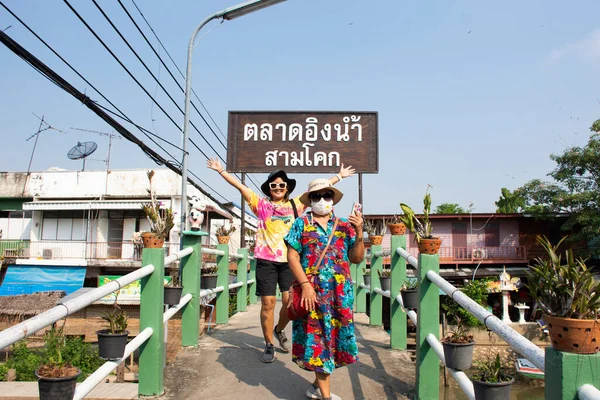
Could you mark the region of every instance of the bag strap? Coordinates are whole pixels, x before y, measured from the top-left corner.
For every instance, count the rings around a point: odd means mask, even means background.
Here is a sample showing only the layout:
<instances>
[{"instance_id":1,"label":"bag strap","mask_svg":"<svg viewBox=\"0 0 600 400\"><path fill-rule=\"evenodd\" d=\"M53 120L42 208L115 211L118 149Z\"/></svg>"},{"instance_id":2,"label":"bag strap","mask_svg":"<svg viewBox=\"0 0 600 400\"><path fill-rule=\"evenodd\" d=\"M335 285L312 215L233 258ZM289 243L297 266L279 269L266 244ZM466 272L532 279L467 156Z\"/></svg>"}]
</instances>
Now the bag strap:
<instances>
[{"instance_id":1,"label":"bag strap","mask_svg":"<svg viewBox=\"0 0 600 400\"><path fill-rule=\"evenodd\" d=\"M334 224L326 246L322 252L320 257L316 265L315 264L315 268L319 268L318 267L323 259L328 248L335 233L335 230L337 226L338 222L338 218L335 218Z\"/></svg>"},{"instance_id":2,"label":"bag strap","mask_svg":"<svg viewBox=\"0 0 600 400\"><path fill-rule=\"evenodd\" d=\"M294 214L294 218L297 219L298 217L298 212L295 204L294 199L291 199L291 204L293 211Z\"/></svg>"}]
</instances>

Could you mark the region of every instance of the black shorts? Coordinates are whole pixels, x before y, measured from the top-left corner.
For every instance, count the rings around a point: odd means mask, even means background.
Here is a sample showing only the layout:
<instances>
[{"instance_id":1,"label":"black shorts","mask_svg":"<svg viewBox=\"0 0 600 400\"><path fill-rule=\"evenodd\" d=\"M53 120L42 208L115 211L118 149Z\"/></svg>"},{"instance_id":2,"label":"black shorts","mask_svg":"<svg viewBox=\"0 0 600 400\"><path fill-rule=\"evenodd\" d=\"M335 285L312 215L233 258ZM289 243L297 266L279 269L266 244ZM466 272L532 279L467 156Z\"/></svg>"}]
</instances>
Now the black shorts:
<instances>
[{"instance_id":1,"label":"black shorts","mask_svg":"<svg viewBox=\"0 0 600 400\"><path fill-rule=\"evenodd\" d=\"M257 259L256 274L256 296L275 296L277 283L281 292L289 291L291 285L294 278L292 273L287 263L283 262L276 262L259 259Z\"/></svg>"}]
</instances>

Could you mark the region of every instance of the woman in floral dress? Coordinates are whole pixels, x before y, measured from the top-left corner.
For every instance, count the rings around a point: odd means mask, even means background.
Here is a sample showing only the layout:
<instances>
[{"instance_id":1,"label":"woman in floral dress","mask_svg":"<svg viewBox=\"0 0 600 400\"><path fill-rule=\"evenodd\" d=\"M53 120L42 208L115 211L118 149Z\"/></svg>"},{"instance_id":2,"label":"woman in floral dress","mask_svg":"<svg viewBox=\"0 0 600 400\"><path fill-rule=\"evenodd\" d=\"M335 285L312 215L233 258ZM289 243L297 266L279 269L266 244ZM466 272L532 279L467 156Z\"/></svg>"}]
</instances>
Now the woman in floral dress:
<instances>
[{"instance_id":1,"label":"woman in floral dress","mask_svg":"<svg viewBox=\"0 0 600 400\"><path fill-rule=\"evenodd\" d=\"M354 297L349 262L359 263L364 257L364 245L362 239L362 215L350 215L347 219L337 218L333 212L333 205L339 202L343 194L324 179L318 179L310 182L308 191L299 198L304 205L311 207L311 211L295 221L285 239L288 246L288 265L302 289L302 303L311 311L306 317L293 321L292 346L292 359L303 369L315 372L315 380L305 393L308 398L319 399L340 399L330 392L330 376L336 368L356 362L358 358L358 349L354 332L353 309ZM318 261L325 249L325 253L320 263ZM326 246L331 235L331 243Z\"/></svg>"}]
</instances>

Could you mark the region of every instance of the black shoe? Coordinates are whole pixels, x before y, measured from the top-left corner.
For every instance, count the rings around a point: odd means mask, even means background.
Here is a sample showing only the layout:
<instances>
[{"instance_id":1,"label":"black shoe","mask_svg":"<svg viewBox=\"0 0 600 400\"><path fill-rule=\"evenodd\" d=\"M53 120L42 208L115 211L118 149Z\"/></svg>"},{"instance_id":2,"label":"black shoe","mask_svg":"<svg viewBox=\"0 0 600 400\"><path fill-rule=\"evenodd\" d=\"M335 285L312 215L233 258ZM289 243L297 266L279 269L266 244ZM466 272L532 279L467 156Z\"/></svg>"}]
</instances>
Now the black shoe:
<instances>
[{"instance_id":1,"label":"black shoe","mask_svg":"<svg viewBox=\"0 0 600 400\"><path fill-rule=\"evenodd\" d=\"M289 353L290 349L288 343L289 342L287 337L286 336L285 331L277 332L276 326L274 329L274 335L277 339L279 343L282 352L285 353Z\"/></svg>"},{"instance_id":2,"label":"black shoe","mask_svg":"<svg viewBox=\"0 0 600 400\"><path fill-rule=\"evenodd\" d=\"M263 355L261 361L265 363L272 363L275 359L275 349L273 344L267 344L265 347Z\"/></svg>"}]
</instances>

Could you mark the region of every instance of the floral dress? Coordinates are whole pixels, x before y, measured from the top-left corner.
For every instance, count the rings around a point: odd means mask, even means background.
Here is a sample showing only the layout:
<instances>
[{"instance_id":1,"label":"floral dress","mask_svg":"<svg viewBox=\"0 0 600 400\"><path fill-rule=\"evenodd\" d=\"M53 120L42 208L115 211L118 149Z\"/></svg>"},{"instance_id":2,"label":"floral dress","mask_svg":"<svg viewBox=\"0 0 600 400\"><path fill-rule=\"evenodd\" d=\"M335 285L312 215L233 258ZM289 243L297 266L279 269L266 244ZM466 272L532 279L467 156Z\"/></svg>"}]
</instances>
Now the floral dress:
<instances>
[{"instance_id":1,"label":"floral dress","mask_svg":"<svg viewBox=\"0 0 600 400\"><path fill-rule=\"evenodd\" d=\"M338 219L338 224L330 245L317 271L315 265L327 243L333 227L334 216L329 220L326 233L318 224L312 222L312 217L310 213L308 215L297 219L285 239L288 244L300 253L301 264L308 277L314 276L313 282L317 298L316 308L304 318L293 321L292 345L292 360L303 369L329 374L336 368L356 362L358 358L358 349L355 336L353 316L353 308L354 296L349 266L348 251L354 244L356 234L354 229L346 219Z\"/></svg>"}]
</instances>

